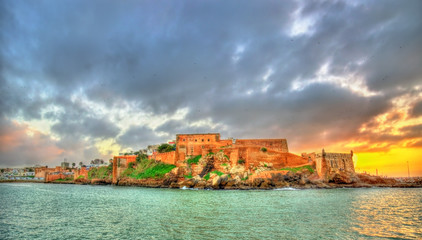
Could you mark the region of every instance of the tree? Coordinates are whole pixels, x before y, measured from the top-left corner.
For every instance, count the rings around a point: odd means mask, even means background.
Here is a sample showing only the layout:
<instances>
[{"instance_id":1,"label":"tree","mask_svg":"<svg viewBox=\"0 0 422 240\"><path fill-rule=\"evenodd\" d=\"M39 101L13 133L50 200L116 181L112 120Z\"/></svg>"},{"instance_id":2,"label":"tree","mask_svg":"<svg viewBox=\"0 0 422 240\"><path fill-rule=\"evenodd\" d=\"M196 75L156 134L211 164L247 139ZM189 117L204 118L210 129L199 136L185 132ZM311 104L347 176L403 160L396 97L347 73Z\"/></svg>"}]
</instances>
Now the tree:
<instances>
[{"instance_id":1,"label":"tree","mask_svg":"<svg viewBox=\"0 0 422 240\"><path fill-rule=\"evenodd\" d=\"M79 166L83 167L81 166L83 166L83 162L79 162Z\"/></svg>"},{"instance_id":2,"label":"tree","mask_svg":"<svg viewBox=\"0 0 422 240\"><path fill-rule=\"evenodd\" d=\"M157 149L159 153L170 152L175 150L175 145L171 145L166 143L162 144L157 148Z\"/></svg>"},{"instance_id":3,"label":"tree","mask_svg":"<svg viewBox=\"0 0 422 240\"><path fill-rule=\"evenodd\" d=\"M75 168L75 164L76 165L73 161L72 166L72 168Z\"/></svg>"}]
</instances>

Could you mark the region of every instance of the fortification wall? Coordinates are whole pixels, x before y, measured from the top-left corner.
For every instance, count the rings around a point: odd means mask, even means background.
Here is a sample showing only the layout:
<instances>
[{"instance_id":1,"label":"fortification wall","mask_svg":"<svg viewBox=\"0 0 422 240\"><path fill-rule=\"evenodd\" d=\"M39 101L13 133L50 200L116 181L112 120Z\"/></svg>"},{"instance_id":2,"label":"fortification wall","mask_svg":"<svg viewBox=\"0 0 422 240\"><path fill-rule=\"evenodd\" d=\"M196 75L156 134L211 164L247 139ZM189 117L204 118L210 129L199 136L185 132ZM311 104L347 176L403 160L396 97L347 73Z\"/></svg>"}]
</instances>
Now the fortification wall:
<instances>
[{"instance_id":1,"label":"fortification wall","mask_svg":"<svg viewBox=\"0 0 422 240\"><path fill-rule=\"evenodd\" d=\"M74 175L74 179L80 178L78 177L82 175L83 177L84 175L84 179L88 179L88 173L89 171L85 168L87 167L82 167L79 169L77 169L73 171Z\"/></svg>"},{"instance_id":2,"label":"fortification wall","mask_svg":"<svg viewBox=\"0 0 422 240\"><path fill-rule=\"evenodd\" d=\"M351 173L355 173L353 161L353 152L349 153L329 153L322 150L322 152L315 155L315 160L317 173L321 178L326 179L328 175L338 172Z\"/></svg>"},{"instance_id":3,"label":"fortification wall","mask_svg":"<svg viewBox=\"0 0 422 240\"><path fill-rule=\"evenodd\" d=\"M289 167L301 165L308 163L308 160L294 154L283 152L271 150L263 151L258 147L248 147L247 150L246 166L249 168L249 166L259 166L260 162L271 163L275 169L279 169L285 167Z\"/></svg>"},{"instance_id":4,"label":"fortification wall","mask_svg":"<svg viewBox=\"0 0 422 240\"><path fill-rule=\"evenodd\" d=\"M175 165L176 163L176 152L174 151L170 151L172 152L159 153L156 155L155 156L155 160L160 161L167 164L171 164Z\"/></svg>"},{"instance_id":5,"label":"fortification wall","mask_svg":"<svg viewBox=\"0 0 422 240\"><path fill-rule=\"evenodd\" d=\"M57 171L56 170L56 168L38 167L40 168L35 168L35 177L39 178L43 178L46 179L46 175L49 173Z\"/></svg>"},{"instance_id":6,"label":"fortification wall","mask_svg":"<svg viewBox=\"0 0 422 240\"><path fill-rule=\"evenodd\" d=\"M271 150L283 152L288 152L288 148L287 141L286 139L236 139L234 146L243 147L264 147Z\"/></svg>"}]
</instances>

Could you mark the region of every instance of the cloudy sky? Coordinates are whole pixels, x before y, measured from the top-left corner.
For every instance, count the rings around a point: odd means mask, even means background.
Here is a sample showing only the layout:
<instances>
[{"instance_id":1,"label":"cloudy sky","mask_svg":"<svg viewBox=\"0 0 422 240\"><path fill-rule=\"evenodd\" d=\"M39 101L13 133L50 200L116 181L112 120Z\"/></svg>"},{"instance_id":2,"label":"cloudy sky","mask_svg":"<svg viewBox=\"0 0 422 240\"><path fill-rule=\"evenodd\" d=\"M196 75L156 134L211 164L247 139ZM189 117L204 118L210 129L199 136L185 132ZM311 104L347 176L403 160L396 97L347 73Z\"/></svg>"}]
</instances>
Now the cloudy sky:
<instances>
[{"instance_id":1,"label":"cloudy sky","mask_svg":"<svg viewBox=\"0 0 422 240\"><path fill-rule=\"evenodd\" d=\"M413 175L422 174L422 1L167 1L77 1L40 1L0 0L0 167L26 166L36 164L57 165L65 158L71 162L89 161L95 158L109 159L113 154L171 140L178 133L220 132L223 138L287 138L290 150L295 153L314 151L355 151L359 169L374 173L377 167L382 174L407 176L407 160Z\"/></svg>"}]
</instances>

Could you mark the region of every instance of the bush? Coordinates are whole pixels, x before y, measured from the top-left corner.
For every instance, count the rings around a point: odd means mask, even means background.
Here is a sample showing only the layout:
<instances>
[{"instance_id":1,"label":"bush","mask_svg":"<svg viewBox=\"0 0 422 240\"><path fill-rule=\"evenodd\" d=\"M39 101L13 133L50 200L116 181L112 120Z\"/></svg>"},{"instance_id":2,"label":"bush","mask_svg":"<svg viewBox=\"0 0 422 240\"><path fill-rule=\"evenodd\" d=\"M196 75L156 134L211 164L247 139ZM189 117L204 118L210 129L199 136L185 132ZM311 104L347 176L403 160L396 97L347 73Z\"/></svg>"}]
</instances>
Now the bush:
<instances>
[{"instance_id":1,"label":"bush","mask_svg":"<svg viewBox=\"0 0 422 240\"><path fill-rule=\"evenodd\" d=\"M302 170L303 169L307 169L312 173L314 173L315 170L309 165L304 166L292 168L286 167L279 170L284 170L291 171L295 173L298 171Z\"/></svg>"},{"instance_id":2,"label":"bush","mask_svg":"<svg viewBox=\"0 0 422 240\"><path fill-rule=\"evenodd\" d=\"M134 164L134 162L130 162L128 165L128 168L133 168Z\"/></svg>"},{"instance_id":3,"label":"bush","mask_svg":"<svg viewBox=\"0 0 422 240\"><path fill-rule=\"evenodd\" d=\"M188 179L191 179L193 177L191 172L190 174L189 172L189 175L185 175L184 177Z\"/></svg>"},{"instance_id":4,"label":"bush","mask_svg":"<svg viewBox=\"0 0 422 240\"><path fill-rule=\"evenodd\" d=\"M263 147L262 146L261 151L265 153L266 151L267 153L267 148Z\"/></svg>"},{"instance_id":5,"label":"bush","mask_svg":"<svg viewBox=\"0 0 422 240\"><path fill-rule=\"evenodd\" d=\"M243 159L239 159L238 162L238 164L244 164L245 162L245 160Z\"/></svg>"},{"instance_id":6,"label":"bush","mask_svg":"<svg viewBox=\"0 0 422 240\"><path fill-rule=\"evenodd\" d=\"M223 164L220 165L222 166L228 166L228 164L227 163L223 163Z\"/></svg>"},{"instance_id":7,"label":"bush","mask_svg":"<svg viewBox=\"0 0 422 240\"><path fill-rule=\"evenodd\" d=\"M103 167L95 168L91 168L89 172L88 173L88 179L111 179L112 177L112 169L108 168L110 167Z\"/></svg>"},{"instance_id":8,"label":"bush","mask_svg":"<svg viewBox=\"0 0 422 240\"><path fill-rule=\"evenodd\" d=\"M81 175L76 178L78 179L84 179L85 178L84 175Z\"/></svg>"},{"instance_id":9,"label":"bush","mask_svg":"<svg viewBox=\"0 0 422 240\"><path fill-rule=\"evenodd\" d=\"M208 181L210 177L210 173L207 173L203 178Z\"/></svg>"},{"instance_id":10,"label":"bush","mask_svg":"<svg viewBox=\"0 0 422 240\"><path fill-rule=\"evenodd\" d=\"M224 173L217 170L210 172L216 174L219 176L222 176Z\"/></svg>"},{"instance_id":11,"label":"bush","mask_svg":"<svg viewBox=\"0 0 422 240\"><path fill-rule=\"evenodd\" d=\"M187 162L189 165L193 164L197 164L199 161L201 157L201 155L198 155L193 158L188 159Z\"/></svg>"},{"instance_id":12,"label":"bush","mask_svg":"<svg viewBox=\"0 0 422 240\"><path fill-rule=\"evenodd\" d=\"M166 143L165 144L161 144L157 149L157 150L159 153L170 152L175 150L175 145L171 145Z\"/></svg>"}]
</instances>

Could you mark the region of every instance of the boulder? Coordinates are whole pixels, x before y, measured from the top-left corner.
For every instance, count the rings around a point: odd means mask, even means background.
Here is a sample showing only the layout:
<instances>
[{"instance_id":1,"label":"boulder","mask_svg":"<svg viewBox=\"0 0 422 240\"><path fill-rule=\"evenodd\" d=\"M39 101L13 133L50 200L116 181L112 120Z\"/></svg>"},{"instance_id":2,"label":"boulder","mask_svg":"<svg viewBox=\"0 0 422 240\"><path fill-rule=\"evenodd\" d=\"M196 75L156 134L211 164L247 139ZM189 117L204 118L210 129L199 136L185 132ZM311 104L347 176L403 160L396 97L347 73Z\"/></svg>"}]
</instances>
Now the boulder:
<instances>
[{"instance_id":1,"label":"boulder","mask_svg":"<svg viewBox=\"0 0 422 240\"><path fill-rule=\"evenodd\" d=\"M212 188L217 189L220 187L221 179L221 177L219 176L217 176L213 178L212 181Z\"/></svg>"}]
</instances>

